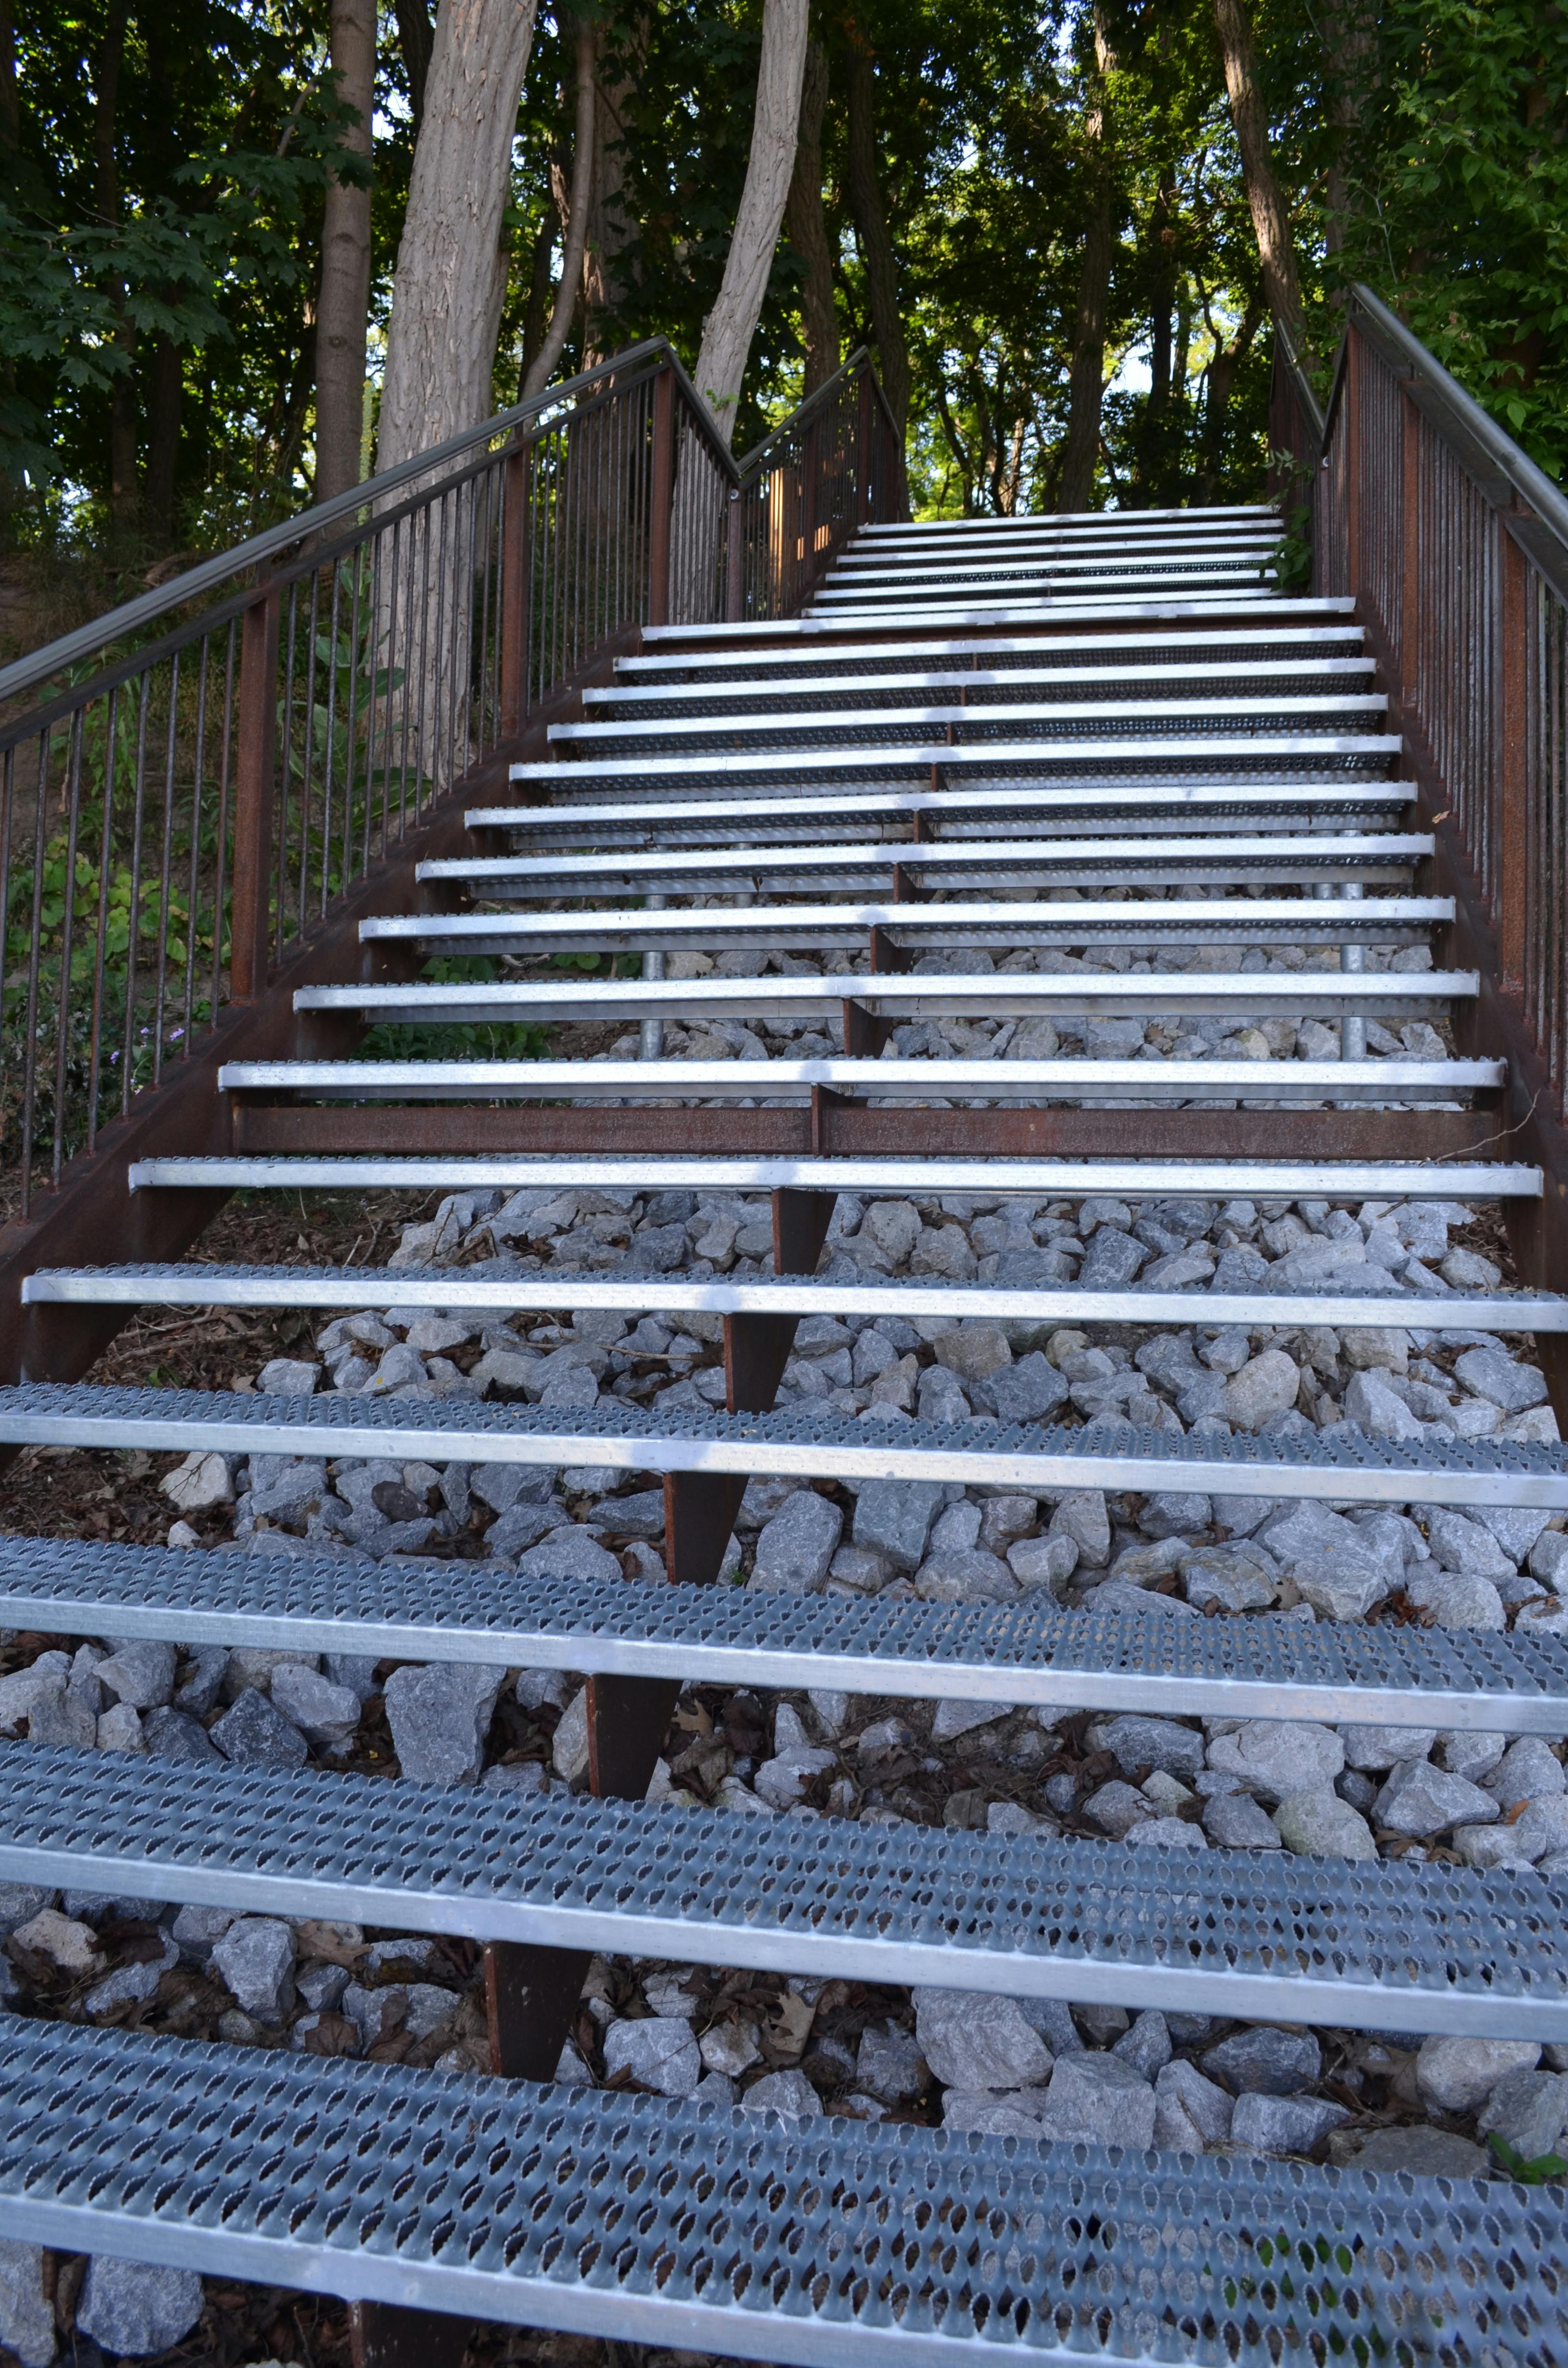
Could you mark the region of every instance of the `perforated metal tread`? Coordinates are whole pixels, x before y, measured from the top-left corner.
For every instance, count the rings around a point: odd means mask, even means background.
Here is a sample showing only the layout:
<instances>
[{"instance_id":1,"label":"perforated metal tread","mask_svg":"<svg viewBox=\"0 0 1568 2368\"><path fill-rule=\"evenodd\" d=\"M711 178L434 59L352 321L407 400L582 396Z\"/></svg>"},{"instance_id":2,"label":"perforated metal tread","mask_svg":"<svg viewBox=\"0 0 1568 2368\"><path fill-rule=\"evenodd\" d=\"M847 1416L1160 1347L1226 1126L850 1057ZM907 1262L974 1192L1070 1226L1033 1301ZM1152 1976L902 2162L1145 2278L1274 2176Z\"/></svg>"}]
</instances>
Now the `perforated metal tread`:
<instances>
[{"instance_id":1,"label":"perforated metal tread","mask_svg":"<svg viewBox=\"0 0 1568 2368\"><path fill-rule=\"evenodd\" d=\"M532 943L556 951L638 951L714 943L768 951L859 951L875 928L899 947L961 950L983 946L1008 955L1025 945L1067 949L1106 946L1328 944L1370 939L1397 946L1425 943L1432 928L1452 923L1455 907L1450 896L1392 896L1361 898L1156 899L1142 903L895 902L707 907L703 909L392 915L369 917L358 924L359 941L468 942L475 951Z\"/></svg>"},{"instance_id":2,"label":"perforated metal tread","mask_svg":"<svg viewBox=\"0 0 1568 2368\"><path fill-rule=\"evenodd\" d=\"M905 1158L811 1156L686 1157L660 1155L632 1157L521 1155L431 1158L167 1156L134 1162L127 1171L131 1190L176 1186L247 1188L377 1184L415 1190L567 1186L644 1194L665 1189L759 1192L779 1190L899 1193L918 1197L947 1192L1025 1193L1049 1198L1108 1196L1135 1201L1191 1197L1357 1201L1540 1199L1543 1189L1540 1169L1500 1161L1436 1165L1324 1160L1318 1162Z\"/></svg>"},{"instance_id":3,"label":"perforated metal tread","mask_svg":"<svg viewBox=\"0 0 1568 2368\"><path fill-rule=\"evenodd\" d=\"M1270 691L1252 700L1207 699L1078 701L1019 700L970 704L933 702L912 710L885 705L823 711L776 710L742 718L622 718L550 725L549 745L569 751L607 749L623 741L633 753L665 747L697 750L709 741L731 749L754 738L772 747L833 746L841 734L851 746L894 744L947 729L960 745L1027 734L1071 739L1109 726L1126 734L1195 735L1209 726L1222 731L1351 732L1370 729L1388 713L1387 694L1346 691L1297 697Z\"/></svg>"},{"instance_id":4,"label":"perforated metal tread","mask_svg":"<svg viewBox=\"0 0 1568 2368\"><path fill-rule=\"evenodd\" d=\"M662 1098L716 1102L739 1099L806 1105L818 1088L877 1101L1023 1101L1032 1106L1097 1101L1176 1103L1189 1098L1239 1097L1244 1104L1457 1100L1502 1089L1506 1064L1494 1061L1198 1061L1028 1060L817 1056L802 1059L782 1055L764 1060L619 1059L472 1060L231 1062L219 1069L219 1090L354 1099L543 1099L565 1101Z\"/></svg>"},{"instance_id":5,"label":"perforated metal tread","mask_svg":"<svg viewBox=\"0 0 1568 2368\"><path fill-rule=\"evenodd\" d=\"M980 973L970 975L842 972L794 977L703 978L688 981L509 981L459 985L368 983L297 989L295 1009L375 1011L402 1021L537 1017L552 1019L760 1017L837 1023L844 1000L892 1018L973 1016L994 1019L1067 1012L1076 1016L1287 1013L1290 1018L1395 1014L1401 1019L1439 1016L1478 993L1478 973L1467 972L1354 973Z\"/></svg>"},{"instance_id":6,"label":"perforated metal tread","mask_svg":"<svg viewBox=\"0 0 1568 2368\"><path fill-rule=\"evenodd\" d=\"M1155 1882L1141 1854L1117 1843L741 1816L717 1811L399 1785L307 1770L280 1773L16 1746L0 1751L0 1880L186 1901L265 1915L347 1918L373 1926L872 1982L915 1983L1067 2000L1088 1994L1129 2008L1324 2020L1350 2027L1549 2041L1568 2038L1568 1961L1561 1887L1534 1873L1163 1849Z\"/></svg>"},{"instance_id":7,"label":"perforated metal tread","mask_svg":"<svg viewBox=\"0 0 1568 2368\"><path fill-rule=\"evenodd\" d=\"M800 2125L649 2097L615 2096L21 2021L0 2017L0 2193L14 2238L470 2316L820 2368L864 2361L1002 2368L1022 2357L1126 2368L1277 2368L1281 2358L1384 2359L1394 2368L1550 2368L1568 2349L1555 2192L1243 2159L1141 2156L846 2122Z\"/></svg>"},{"instance_id":8,"label":"perforated metal tread","mask_svg":"<svg viewBox=\"0 0 1568 2368\"><path fill-rule=\"evenodd\" d=\"M158 1304L337 1308L421 1307L443 1311L606 1309L840 1316L948 1317L959 1321L1232 1326L1352 1325L1402 1326L1432 1313L1485 1332L1555 1333L1568 1330L1568 1296L1446 1293L1437 1309L1416 1294L1390 1294L1381 1269L1367 1268L1368 1288L1241 1293L1134 1285L1114 1292L1071 1285L1034 1288L933 1281L818 1281L788 1275L740 1281L650 1270L618 1276L559 1268L540 1271L505 1257L452 1269L422 1268L353 1269L154 1264L38 1269L22 1281L22 1304Z\"/></svg>"},{"instance_id":9,"label":"perforated metal tread","mask_svg":"<svg viewBox=\"0 0 1568 2368\"><path fill-rule=\"evenodd\" d=\"M1096 1423L1079 1430L1045 1430L972 1417L966 1424L856 1420L818 1413L648 1413L626 1405L556 1409L443 1398L290 1397L175 1390L28 1384L0 1391L0 1441L187 1452L198 1447L233 1452L571 1465L596 1463L631 1470L835 1474L848 1482L886 1477L1015 1486L1041 1495L1083 1487L1449 1505L1510 1505L1568 1510L1568 1446L1450 1440L1437 1453L1425 1442L1369 1441L1351 1428L1302 1439L1174 1437L1118 1423Z\"/></svg>"},{"instance_id":10,"label":"perforated metal tread","mask_svg":"<svg viewBox=\"0 0 1568 2368\"><path fill-rule=\"evenodd\" d=\"M1126 631L1103 621L1083 634L1063 633L1038 620L1034 631L1012 635L993 631L968 640L931 632L901 645L882 630L859 645L835 632L822 650L811 647L812 637L784 648L743 643L676 653L645 651L615 660L611 685L652 685L664 677L671 686L721 686L732 670L742 679L754 669L758 679L816 680L820 670L838 668L857 677L862 668L982 666L1000 670L1015 665L1044 671L1090 656L1108 660L1119 651L1142 666L1194 660L1206 665L1308 663L1358 657L1365 650L1365 631L1354 622L1276 623L1277 615L1297 613L1282 603L1238 625L1215 631L1196 618L1178 632Z\"/></svg>"},{"instance_id":11,"label":"perforated metal tread","mask_svg":"<svg viewBox=\"0 0 1568 2368\"><path fill-rule=\"evenodd\" d=\"M786 672L726 681L651 683L615 673L608 685L585 689L582 696L585 717L608 721L622 712L629 717L835 712L831 702L850 699L876 708L891 704L904 709L927 702L988 705L1004 694L1028 692L1037 700L1086 689L1114 689L1122 700L1190 685L1199 694L1244 687L1299 698L1370 683L1377 662L1366 654L1286 653L1245 658L1183 655L1181 661L1152 662L1140 652L1140 664L1101 654L1101 663L925 665L816 675Z\"/></svg>"},{"instance_id":12,"label":"perforated metal tread","mask_svg":"<svg viewBox=\"0 0 1568 2368\"><path fill-rule=\"evenodd\" d=\"M0 1537L0 1620L49 1633L349 1653L421 1661L464 1661L784 1690L830 1687L845 1692L1157 1714L1283 1718L1558 1736L1568 1724L1568 1639L1553 1635L1233 1618L1187 1619L1160 1611L1063 1611L1042 1598L1006 1606L887 1601L623 1581L602 1585L563 1576L524 1580L501 1562L302 1558Z\"/></svg>"},{"instance_id":13,"label":"perforated metal tread","mask_svg":"<svg viewBox=\"0 0 1568 2368\"><path fill-rule=\"evenodd\" d=\"M1347 596L1258 595L1240 590L1185 598L1129 599L1108 607L1062 597L1043 607L1038 603L1020 604L1008 615L1006 604L987 604L975 620L990 628L1009 621L1045 636L1078 620L1096 625L1178 624L1236 616L1263 615L1271 628L1290 618L1329 621L1354 620L1355 600ZM879 621L807 612L794 618L756 621L737 629L710 623L643 627L643 654L702 648L717 653L841 640L849 632L877 629ZM912 602L903 618L892 620L892 629L921 634L929 618L930 635L949 635L967 622L963 614L949 608L926 613Z\"/></svg>"},{"instance_id":14,"label":"perforated metal tread","mask_svg":"<svg viewBox=\"0 0 1568 2368\"><path fill-rule=\"evenodd\" d=\"M577 854L543 853L432 860L416 866L416 879L462 882L493 898L645 893L651 882L667 893L790 891L882 892L891 873L940 889L975 884L1016 891L1037 886L1170 886L1194 880L1223 885L1353 879L1367 882L1403 882L1412 869L1435 852L1429 833L1346 835L1272 834L1244 838L1224 837L980 841L948 836L934 843L896 841L808 848L733 847L705 854L678 848Z\"/></svg>"}]
</instances>

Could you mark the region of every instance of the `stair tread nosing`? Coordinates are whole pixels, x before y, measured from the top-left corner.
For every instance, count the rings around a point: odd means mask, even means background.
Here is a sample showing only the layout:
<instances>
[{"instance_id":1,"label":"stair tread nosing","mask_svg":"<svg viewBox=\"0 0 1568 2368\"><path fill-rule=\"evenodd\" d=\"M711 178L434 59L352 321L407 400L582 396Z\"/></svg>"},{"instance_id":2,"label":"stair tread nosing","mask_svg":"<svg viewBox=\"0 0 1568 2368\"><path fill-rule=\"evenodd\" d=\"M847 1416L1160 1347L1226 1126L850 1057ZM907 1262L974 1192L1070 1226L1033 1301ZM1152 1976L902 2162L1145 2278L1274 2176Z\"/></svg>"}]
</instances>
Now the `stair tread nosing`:
<instances>
[{"instance_id":1,"label":"stair tread nosing","mask_svg":"<svg viewBox=\"0 0 1568 2368\"><path fill-rule=\"evenodd\" d=\"M1469 2358L1547 2357L1568 2347L1552 2216L1528 2190L1230 2158L1140 2156L840 2122L802 2125L648 2097L619 2097L6 2019L0 2116L0 2191L13 2238L469 2316L824 2368L858 2362L1006 2363L1073 2355L1120 2368L1177 2355L1270 2368L1308 2316L1314 2336L1350 2358L1369 2327L1425 2350L1434 2326Z\"/></svg>"},{"instance_id":2,"label":"stair tread nosing","mask_svg":"<svg viewBox=\"0 0 1568 2368\"><path fill-rule=\"evenodd\" d=\"M621 1404L551 1408L486 1403L469 1397L291 1396L75 1384L23 1384L0 1391L0 1442L185 1452L196 1446L241 1452L494 1462L643 1470L818 1475L828 1471L861 1483L883 1477L1012 1485L1042 1495L1085 1487L1392 1503L1506 1506L1568 1510L1568 1445L1454 1440L1437 1452L1427 1442L1369 1441L1351 1426L1312 1439L1174 1437L1115 1421L1052 1431L976 1417L957 1425L905 1418L869 1421L800 1409L733 1415L714 1411L647 1412Z\"/></svg>"},{"instance_id":3,"label":"stair tread nosing","mask_svg":"<svg viewBox=\"0 0 1568 2368\"><path fill-rule=\"evenodd\" d=\"M1558 1635L1233 1617L1213 1620L1088 1608L1069 1611L1036 1596L1007 1605L937 1603L551 1576L522 1577L506 1562L312 1555L308 1541L289 1555L0 1538L0 1621L19 1629L432 1661L464 1661L679 1680L1042 1706L1055 1711L1283 1718L1556 1736L1568 1728L1568 1639Z\"/></svg>"}]
</instances>

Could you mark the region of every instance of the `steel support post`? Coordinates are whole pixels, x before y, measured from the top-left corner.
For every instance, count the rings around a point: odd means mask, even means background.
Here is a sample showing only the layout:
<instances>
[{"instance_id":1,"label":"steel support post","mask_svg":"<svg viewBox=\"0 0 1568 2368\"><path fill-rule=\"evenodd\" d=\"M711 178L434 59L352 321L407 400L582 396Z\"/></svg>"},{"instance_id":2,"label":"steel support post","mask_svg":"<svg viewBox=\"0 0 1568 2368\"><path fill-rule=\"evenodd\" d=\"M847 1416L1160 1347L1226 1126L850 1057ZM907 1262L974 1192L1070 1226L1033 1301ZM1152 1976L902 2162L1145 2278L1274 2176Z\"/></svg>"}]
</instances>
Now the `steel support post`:
<instances>
[{"instance_id":1,"label":"steel support post","mask_svg":"<svg viewBox=\"0 0 1568 2368\"><path fill-rule=\"evenodd\" d=\"M230 993L233 1002L254 1002L265 990L269 965L278 695L277 687L281 595L271 588L244 612L241 639L241 667L236 724Z\"/></svg>"}]
</instances>

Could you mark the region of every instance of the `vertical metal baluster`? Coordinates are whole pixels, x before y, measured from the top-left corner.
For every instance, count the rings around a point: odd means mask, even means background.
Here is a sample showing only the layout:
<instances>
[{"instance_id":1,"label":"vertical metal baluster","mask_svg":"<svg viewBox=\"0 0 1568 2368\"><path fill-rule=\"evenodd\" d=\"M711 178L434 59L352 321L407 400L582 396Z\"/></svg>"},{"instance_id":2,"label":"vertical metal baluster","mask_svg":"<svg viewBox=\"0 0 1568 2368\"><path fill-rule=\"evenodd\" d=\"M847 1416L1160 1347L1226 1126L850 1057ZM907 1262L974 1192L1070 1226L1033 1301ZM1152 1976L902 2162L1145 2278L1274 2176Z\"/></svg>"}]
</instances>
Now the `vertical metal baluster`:
<instances>
[{"instance_id":1,"label":"vertical metal baluster","mask_svg":"<svg viewBox=\"0 0 1568 2368\"><path fill-rule=\"evenodd\" d=\"M121 1115L129 1111L135 1048L135 1003L138 962L144 807L146 739L151 677L145 670L141 676L133 781L132 857L130 886L121 1088Z\"/></svg>"},{"instance_id":2,"label":"vertical metal baluster","mask_svg":"<svg viewBox=\"0 0 1568 2368\"><path fill-rule=\"evenodd\" d=\"M48 783L50 734L47 728L40 734L35 816L26 1026L24 1040L24 1095L21 1155L21 1215L25 1221L30 1212L37 1092L38 1030L41 951L41 914Z\"/></svg>"},{"instance_id":3,"label":"vertical metal baluster","mask_svg":"<svg viewBox=\"0 0 1568 2368\"><path fill-rule=\"evenodd\" d=\"M231 796L236 652L239 626L237 619L230 620L226 640L222 736L215 857L210 1025L217 1023L222 997L226 906L229 883L228 848L231 822Z\"/></svg>"},{"instance_id":4,"label":"vertical metal baluster","mask_svg":"<svg viewBox=\"0 0 1568 2368\"><path fill-rule=\"evenodd\" d=\"M312 571L310 578L303 726L303 742L299 807L299 871L297 902L297 927L302 934L309 914L311 854L317 717L316 674L319 654L320 571ZM283 770L283 794L279 802L281 844L286 850L290 770L286 762ZM287 878L285 851L279 877L279 917L278 959L283 953L282 905Z\"/></svg>"},{"instance_id":5,"label":"vertical metal baluster","mask_svg":"<svg viewBox=\"0 0 1568 2368\"><path fill-rule=\"evenodd\" d=\"M153 1084L161 1081L164 1029L166 999L168 945L173 852L173 806L177 760L176 745L179 670L179 654L176 650L170 658L168 725L165 745L165 766L157 928L157 950L153 1030Z\"/></svg>"},{"instance_id":6,"label":"vertical metal baluster","mask_svg":"<svg viewBox=\"0 0 1568 2368\"><path fill-rule=\"evenodd\" d=\"M377 684L381 670L381 620L383 587L382 556L385 534L379 530L369 543L370 573L368 605L364 791L363 869L368 873L371 860L378 709ZM385 847L385 790L383 759L382 832L377 846L378 858Z\"/></svg>"},{"instance_id":7,"label":"vertical metal baluster","mask_svg":"<svg viewBox=\"0 0 1568 2368\"><path fill-rule=\"evenodd\" d=\"M337 721L342 564L340 560L332 564L324 671L326 700L324 737L321 836L321 871L318 912L324 915L332 894L331 870L334 821L333 809L336 770L335 735Z\"/></svg>"},{"instance_id":8,"label":"vertical metal baluster","mask_svg":"<svg viewBox=\"0 0 1568 2368\"><path fill-rule=\"evenodd\" d=\"M74 1001L72 971L74 928L77 854L81 812L81 775L85 711L78 706L71 719L66 786L67 838L60 943L60 962L55 1054L54 1103L51 1175L51 1184L58 1186L63 1166L70 1027Z\"/></svg>"},{"instance_id":9,"label":"vertical metal baluster","mask_svg":"<svg viewBox=\"0 0 1568 2368\"><path fill-rule=\"evenodd\" d=\"M0 763L0 1022L6 1019L8 1001L12 875L12 849L15 802L16 746L7 744ZM8 1108L7 1092L10 1076L10 1030L0 1024L0 1125Z\"/></svg>"},{"instance_id":10,"label":"vertical metal baluster","mask_svg":"<svg viewBox=\"0 0 1568 2368\"><path fill-rule=\"evenodd\" d=\"M344 824L343 887L346 892L353 876L354 818L357 745L361 707L360 682L360 623L363 551L357 545L344 563L351 570L348 633L347 706L345 726L346 741L343 772Z\"/></svg>"},{"instance_id":11,"label":"vertical metal baluster","mask_svg":"<svg viewBox=\"0 0 1568 2368\"><path fill-rule=\"evenodd\" d=\"M85 1149L91 1154L97 1141L107 994L107 962L113 820L120 690L118 685L108 693L106 704L107 734L97 882L97 905L89 1057L88 1117ZM6 818L8 845L9 812Z\"/></svg>"},{"instance_id":12,"label":"vertical metal baluster","mask_svg":"<svg viewBox=\"0 0 1568 2368\"><path fill-rule=\"evenodd\" d=\"M194 1018L199 905L201 838L207 702L210 657L210 635L201 636L192 782L187 890L187 916L181 1042L183 1058L189 1055Z\"/></svg>"}]
</instances>

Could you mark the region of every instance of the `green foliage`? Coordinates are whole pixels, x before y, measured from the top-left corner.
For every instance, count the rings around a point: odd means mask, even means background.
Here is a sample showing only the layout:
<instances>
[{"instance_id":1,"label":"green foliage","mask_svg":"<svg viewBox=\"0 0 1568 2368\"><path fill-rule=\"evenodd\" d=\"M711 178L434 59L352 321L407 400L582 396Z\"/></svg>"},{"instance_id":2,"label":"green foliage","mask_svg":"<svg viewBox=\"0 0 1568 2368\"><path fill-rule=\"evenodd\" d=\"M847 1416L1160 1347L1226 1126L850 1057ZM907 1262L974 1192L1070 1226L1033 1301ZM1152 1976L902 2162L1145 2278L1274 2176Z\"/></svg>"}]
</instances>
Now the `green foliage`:
<instances>
[{"instance_id":1,"label":"green foliage","mask_svg":"<svg viewBox=\"0 0 1568 2368\"><path fill-rule=\"evenodd\" d=\"M1499 2164L1516 2180L1526 2184L1541 2184L1568 2177L1568 2163L1554 2152L1528 2160L1524 2159L1516 2148L1497 2133L1493 2131L1489 2137L1489 2146Z\"/></svg>"}]
</instances>

